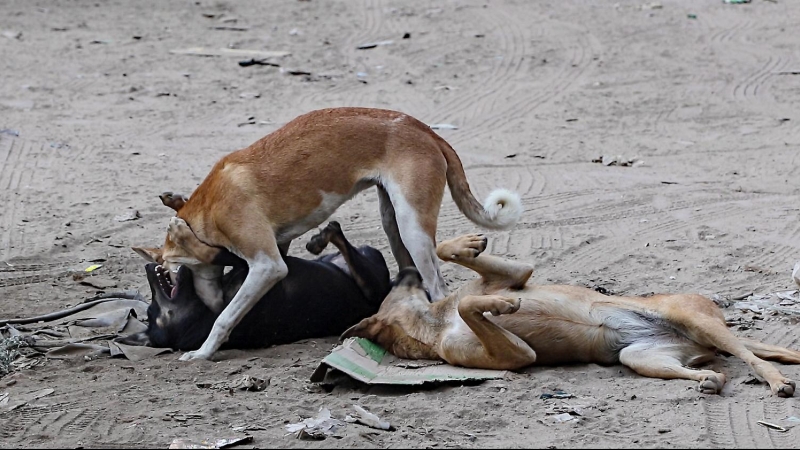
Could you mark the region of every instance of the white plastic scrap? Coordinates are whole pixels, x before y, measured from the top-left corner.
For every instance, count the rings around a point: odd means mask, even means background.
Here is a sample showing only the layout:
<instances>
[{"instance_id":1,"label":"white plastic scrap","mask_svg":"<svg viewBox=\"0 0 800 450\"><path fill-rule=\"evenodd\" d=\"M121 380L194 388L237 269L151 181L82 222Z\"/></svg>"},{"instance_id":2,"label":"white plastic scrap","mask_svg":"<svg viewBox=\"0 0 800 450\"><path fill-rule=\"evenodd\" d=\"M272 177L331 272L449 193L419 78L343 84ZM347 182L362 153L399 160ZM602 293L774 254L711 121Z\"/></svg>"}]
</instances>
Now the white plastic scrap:
<instances>
[{"instance_id":1,"label":"white plastic scrap","mask_svg":"<svg viewBox=\"0 0 800 450\"><path fill-rule=\"evenodd\" d=\"M347 425L340 420L331 417L331 411L327 408L321 407L316 418L309 418L297 423L285 425L288 434L298 433L303 430L308 434L312 436L329 436L334 434L340 429Z\"/></svg>"},{"instance_id":2,"label":"white plastic scrap","mask_svg":"<svg viewBox=\"0 0 800 450\"><path fill-rule=\"evenodd\" d=\"M345 421L351 423L359 423L375 429L388 430L392 429L391 424L387 421L382 420L380 417L366 410L358 405L352 405L358 414L359 415L355 417L348 415L346 416Z\"/></svg>"}]
</instances>

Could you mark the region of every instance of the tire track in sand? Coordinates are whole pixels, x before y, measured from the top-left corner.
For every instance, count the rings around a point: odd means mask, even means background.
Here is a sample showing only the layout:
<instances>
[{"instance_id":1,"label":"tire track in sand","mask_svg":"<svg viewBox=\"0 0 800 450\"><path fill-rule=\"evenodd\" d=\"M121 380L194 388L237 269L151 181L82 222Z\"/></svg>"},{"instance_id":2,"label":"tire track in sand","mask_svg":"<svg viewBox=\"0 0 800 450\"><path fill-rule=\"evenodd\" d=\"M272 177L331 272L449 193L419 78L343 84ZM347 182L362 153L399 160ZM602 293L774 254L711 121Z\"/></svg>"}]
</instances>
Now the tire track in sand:
<instances>
[{"instance_id":1,"label":"tire track in sand","mask_svg":"<svg viewBox=\"0 0 800 450\"><path fill-rule=\"evenodd\" d=\"M728 399L720 398L708 398L702 403L706 417L706 426L712 445L716 448L750 448L754 449L789 448L796 448L796 438L795 431L783 433L758 425L756 421L761 420L773 423L778 423L790 413L790 407L785 399L773 399L768 397L754 402L733 402Z\"/></svg>"}]
</instances>

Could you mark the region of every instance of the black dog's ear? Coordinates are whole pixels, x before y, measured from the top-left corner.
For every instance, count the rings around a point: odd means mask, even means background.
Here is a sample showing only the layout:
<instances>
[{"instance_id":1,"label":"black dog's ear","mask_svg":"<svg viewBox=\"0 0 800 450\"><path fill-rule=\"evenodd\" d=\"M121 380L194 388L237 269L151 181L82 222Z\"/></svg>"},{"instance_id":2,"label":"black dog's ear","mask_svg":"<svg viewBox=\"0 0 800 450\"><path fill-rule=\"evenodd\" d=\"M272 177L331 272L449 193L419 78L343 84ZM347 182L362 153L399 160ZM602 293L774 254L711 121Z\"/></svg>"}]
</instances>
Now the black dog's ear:
<instances>
[{"instance_id":1,"label":"black dog's ear","mask_svg":"<svg viewBox=\"0 0 800 450\"><path fill-rule=\"evenodd\" d=\"M142 331L144 332L140 332L116 339L115 341L123 344L135 346L150 346L150 339L146 332Z\"/></svg>"},{"instance_id":2,"label":"black dog's ear","mask_svg":"<svg viewBox=\"0 0 800 450\"><path fill-rule=\"evenodd\" d=\"M394 281L393 286L400 286L418 288L424 288L423 280L420 273L416 268L412 267L407 267L400 270L395 280Z\"/></svg>"},{"instance_id":3,"label":"black dog's ear","mask_svg":"<svg viewBox=\"0 0 800 450\"><path fill-rule=\"evenodd\" d=\"M379 325L379 320L373 316L364 319L355 325L346 330L340 337L340 341L353 337L357 337L369 339L373 339L377 334L375 325Z\"/></svg>"}]
</instances>

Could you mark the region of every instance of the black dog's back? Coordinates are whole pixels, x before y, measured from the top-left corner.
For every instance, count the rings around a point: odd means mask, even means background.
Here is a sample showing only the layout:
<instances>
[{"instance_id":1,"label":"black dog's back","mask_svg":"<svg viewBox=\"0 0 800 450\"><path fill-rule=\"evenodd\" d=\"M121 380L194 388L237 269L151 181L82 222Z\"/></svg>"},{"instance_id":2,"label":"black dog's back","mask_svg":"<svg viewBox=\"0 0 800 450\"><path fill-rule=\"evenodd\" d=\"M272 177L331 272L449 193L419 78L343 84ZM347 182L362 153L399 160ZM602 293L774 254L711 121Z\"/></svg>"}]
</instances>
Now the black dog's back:
<instances>
[{"instance_id":1,"label":"black dog's back","mask_svg":"<svg viewBox=\"0 0 800 450\"><path fill-rule=\"evenodd\" d=\"M312 261L286 256L285 261L291 274L270 290L234 330L227 344L227 348L257 348L294 342L305 339L338 335L357 322L378 312L381 303L390 290L389 272L381 253L369 247L380 257L380 265L372 258L376 270L385 269L385 286L376 288L379 293L375 298L366 298L352 278L333 263L324 261ZM198 347L205 341L205 336L196 342Z\"/></svg>"},{"instance_id":2,"label":"black dog's back","mask_svg":"<svg viewBox=\"0 0 800 450\"><path fill-rule=\"evenodd\" d=\"M235 328L223 348L258 348L294 342L299 340L339 335L349 327L363 319L377 313L381 303L390 290L390 275L384 258L378 250L365 246L357 249L350 247L351 257L355 258L361 279L366 280L371 294L367 296L348 271L356 269L342 263L340 254L324 256L316 260L307 260L288 256L284 258L289 270L288 276L275 285L253 308ZM147 345L184 350L198 349L209 335L217 316L201 302L196 292L188 270L181 272L177 292L173 298L166 298L164 289L160 288L153 267L148 267L148 276L153 294L153 301L148 311ZM247 275L247 266L242 260L223 279L227 301L232 297ZM156 320L161 316L164 303L170 305L174 311L167 320Z\"/></svg>"}]
</instances>

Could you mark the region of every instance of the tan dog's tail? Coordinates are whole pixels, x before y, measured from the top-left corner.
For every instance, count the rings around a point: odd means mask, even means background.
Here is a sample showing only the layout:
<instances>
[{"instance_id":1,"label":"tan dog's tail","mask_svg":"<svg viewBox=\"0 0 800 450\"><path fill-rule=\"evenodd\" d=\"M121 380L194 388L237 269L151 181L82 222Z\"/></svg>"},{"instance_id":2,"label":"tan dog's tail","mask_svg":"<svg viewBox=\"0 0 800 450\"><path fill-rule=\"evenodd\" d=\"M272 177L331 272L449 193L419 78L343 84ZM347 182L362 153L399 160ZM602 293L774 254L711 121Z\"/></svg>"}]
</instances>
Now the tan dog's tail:
<instances>
[{"instance_id":1,"label":"tan dog's tail","mask_svg":"<svg viewBox=\"0 0 800 450\"><path fill-rule=\"evenodd\" d=\"M480 226L490 229L507 229L513 226L519 219L523 211L521 200L517 193L506 189L496 189L488 195L482 206L472 193L460 159L453 148L443 139L439 138L440 146L447 163L447 181L454 201L461 212L470 220Z\"/></svg>"}]
</instances>

